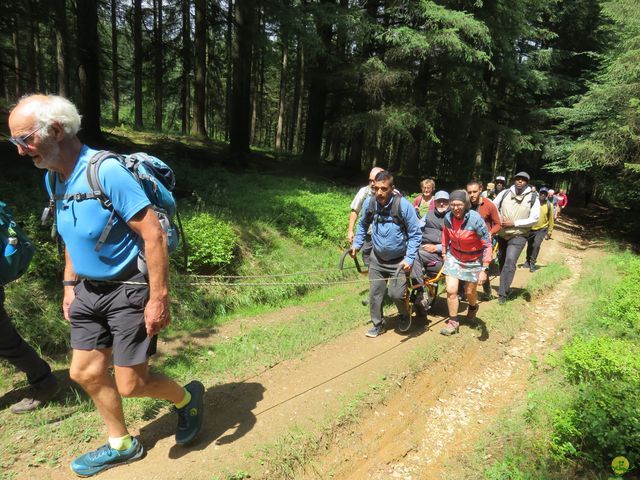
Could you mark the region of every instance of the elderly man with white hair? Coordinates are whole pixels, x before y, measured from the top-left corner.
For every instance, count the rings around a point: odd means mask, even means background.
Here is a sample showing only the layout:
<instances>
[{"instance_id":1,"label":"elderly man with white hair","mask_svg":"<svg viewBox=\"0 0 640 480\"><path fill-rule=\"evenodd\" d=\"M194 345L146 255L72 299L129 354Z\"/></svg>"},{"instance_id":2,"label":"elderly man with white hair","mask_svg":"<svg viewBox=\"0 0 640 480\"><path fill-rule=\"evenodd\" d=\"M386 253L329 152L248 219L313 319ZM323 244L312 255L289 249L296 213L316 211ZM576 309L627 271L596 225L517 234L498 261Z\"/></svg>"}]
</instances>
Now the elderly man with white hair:
<instances>
[{"instance_id":1,"label":"elderly man with white hair","mask_svg":"<svg viewBox=\"0 0 640 480\"><path fill-rule=\"evenodd\" d=\"M21 156L29 156L37 168L48 170L46 184L52 199L58 232L65 244L63 314L70 323L72 355L70 375L91 397L106 426L109 441L101 447L78 457L70 465L78 476L88 477L115 466L137 460L144 456L144 446L129 434L124 418L122 397L149 397L171 401L178 415L176 444L188 444L195 439L202 425L204 387L199 381L192 381L184 387L164 376L149 371L149 358L156 352L157 334L170 323L167 238L141 185L116 157L106 158L97 174L115 215L92 195L87 176L87 166L97 151L82 143L77 136L81 120L76 107L64 97L49 95L31 95L20 100L8 117L11 138ZM114 225L98 253L95 248L97 237L110 220ZM138 256L144 254L148 271L145 275L138 270ZM112 360L114 375L109 372Z\"/></svg>"}]
</instances>

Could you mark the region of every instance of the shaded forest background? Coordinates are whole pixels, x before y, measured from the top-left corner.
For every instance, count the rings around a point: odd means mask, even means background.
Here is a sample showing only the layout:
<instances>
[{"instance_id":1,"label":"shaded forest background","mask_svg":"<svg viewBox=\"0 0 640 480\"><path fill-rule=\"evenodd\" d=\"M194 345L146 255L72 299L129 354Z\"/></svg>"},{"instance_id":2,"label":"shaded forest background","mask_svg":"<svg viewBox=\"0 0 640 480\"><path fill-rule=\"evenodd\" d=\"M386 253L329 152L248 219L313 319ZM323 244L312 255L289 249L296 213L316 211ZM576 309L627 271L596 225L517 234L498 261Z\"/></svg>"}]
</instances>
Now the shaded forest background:
<instances>
[{"instance_id":1,"label":"shaded forest background","mask_svg":"<svg viewBox=\"0 0 640 480\"><path fill-rule=\"evenodd\" d=\"M461 184L473 176L487 179L525 169L538 181L568 188L575 202L596 197L625 208L637 208L640 135L640 13L634 0L172 0L4 0L0 6L0 95L7 108L23 94L38 91L67 95L79 105L83 118L84 140L100 144L103 131L118 126L225 142L232 159L241 164L251 150L271 150L311 168L331 165L348 174L379 165L416 181L429 175L445 185Z\"/></svg>"}]
</instances>

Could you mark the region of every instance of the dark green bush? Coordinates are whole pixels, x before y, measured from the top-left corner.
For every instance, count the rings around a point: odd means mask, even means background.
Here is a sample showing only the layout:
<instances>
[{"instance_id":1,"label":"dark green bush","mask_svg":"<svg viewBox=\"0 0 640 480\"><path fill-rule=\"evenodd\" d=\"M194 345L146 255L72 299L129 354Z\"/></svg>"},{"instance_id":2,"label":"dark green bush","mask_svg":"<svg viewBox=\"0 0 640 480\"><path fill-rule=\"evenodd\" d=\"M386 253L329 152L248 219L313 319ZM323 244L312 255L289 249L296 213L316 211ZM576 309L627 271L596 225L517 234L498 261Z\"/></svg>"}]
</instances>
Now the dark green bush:
<instances>
[{"instance_id":1,"label":"dark green bush","mask_svg":"<svg viewBox=\"0 0 640 480\"><path fill-rule=\"evenodd\" d=\"M238 236L230 223L209 213L201 212L188 217L183 220L183 226L189 247L188 270L194 272L209 272L218 267L229 265L234 258L234 252L238 244Z\"/></svg>"},{"instance_id":2,"label":"dark green bush","mask_svg":"<svg viewBox=\"0 0 640 480\"><path fill-rule=\"evenodd\" d=\"M597 337L590 339L576 339L566 346L563 352L563 368L567 381L578 387L572 408L557 411L553 422L555 434L552 440L554 452L558 457L580 457L600 468L606 468L615 456L624 455L635 466L640 460L640 413L637 406L640 395L640 346L634 341L605 337Z\"/></svg>"},{"instance_id":3,"label":"dark green bush","mask_svg":"<svg viewBox=\"0 0 640 480\"><path fill-rule=\"evenodd\" d=\"M640 261L635 257L626 254L618 263L618 267L624 272L624 277L609 293L609 300L603 304L602 313L598 318L599 324L606 329L608 334L622 337L640 339L640 303L638 299L640 295Z\"/></svg>"}]
</instances>

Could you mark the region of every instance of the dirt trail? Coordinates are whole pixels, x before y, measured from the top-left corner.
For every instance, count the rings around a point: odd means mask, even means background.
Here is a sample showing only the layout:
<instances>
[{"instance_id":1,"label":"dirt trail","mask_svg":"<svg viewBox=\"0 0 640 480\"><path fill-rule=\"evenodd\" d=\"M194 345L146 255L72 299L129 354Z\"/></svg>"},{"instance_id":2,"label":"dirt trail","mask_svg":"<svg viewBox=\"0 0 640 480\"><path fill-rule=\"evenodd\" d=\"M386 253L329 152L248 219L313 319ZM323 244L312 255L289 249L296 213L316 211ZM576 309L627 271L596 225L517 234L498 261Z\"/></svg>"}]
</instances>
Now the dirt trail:
<instances>
[{"instance_id":1,"label":"dirt trail","mask_svg":"<svg viewBox=\"0 0 640 480\"><path fill-rule=\"evenodd\" d=\"M348 431L339 433L331 446L306 473L308 478L405 478L440 478L442 467L451 453L480 434L483 426L479 423L507 402L526 383L526 367L532 354L543 352L555 337L562 318L561 304L580 268L581 259L573 249L567 259L573 275L544 305L545 316L541 315L542 302L533 302L527 306L531 319L513 341L508 342L491 331L491 319L482 317L483 305L478 316L488 325L485 333L463 326L459 335L448 339L438 334L446 309L443 297L430 316L430 329L414 328L411 335L403 336L391 331L376 339L364 338L365 326L311 350L301 359L284 362L246 381L206 387L205 403L207 415L200 440L190 448L178 448L173 441L174 417L164 415L141 427L138 433L148 452L145 460L102 473L99 479L222 479L239 471L247 472L254 478L275 478L260 461L260 447L277 441L295 425L315 432L339 412L345 400L369 388L384 376L407 377L414 352L443 347L446 354L412 381L398 382L398 392ZM576 243L578 238L559 232L555 240L544 244L540 261L543 265L548 258L564 256L569 251L564 244ZM51 470L37 468L39 478L68 479L72 475L65 467ZM311 306L310 310L293 307L280 312L285 316L311 314L319 310ZM515 287L524 285L530 274L520 269L514 282ZM230 326L224 333L232 334L234 327ZM332 308L327 302L319 308ZM363 320L368 313L363 309Z\"/></svg>"},{"instance_id":2,"label":"dirt trail","mask_svg":"<svg viewBox=\"0 0 640 480\"><path fill-rule=\"evenodd\" d=\"M306 478L360 479L401 479L406 480L463 478L457 470L449 467L459 461L461 452L471 452L494 416L508 408L526 389L531 359L536 356L540 358L563 340L564 305L573 285L578 279L585 253L583 248L569 252L567 246L582 245L574 235L556 234L556 242L545 242L541 260L563 257L571 272L571 277L561 283L557 289L543 298L526 305L527 320L520 331L507 343L481 346L450 353L444 361L436 362L437 371L423 373L403 388L401 393L379 408L353 431L347 434L318 460L313 471L308 471ZM521 283L525 272L519 271L517 283Z\"/></svg>"}]
</instances>

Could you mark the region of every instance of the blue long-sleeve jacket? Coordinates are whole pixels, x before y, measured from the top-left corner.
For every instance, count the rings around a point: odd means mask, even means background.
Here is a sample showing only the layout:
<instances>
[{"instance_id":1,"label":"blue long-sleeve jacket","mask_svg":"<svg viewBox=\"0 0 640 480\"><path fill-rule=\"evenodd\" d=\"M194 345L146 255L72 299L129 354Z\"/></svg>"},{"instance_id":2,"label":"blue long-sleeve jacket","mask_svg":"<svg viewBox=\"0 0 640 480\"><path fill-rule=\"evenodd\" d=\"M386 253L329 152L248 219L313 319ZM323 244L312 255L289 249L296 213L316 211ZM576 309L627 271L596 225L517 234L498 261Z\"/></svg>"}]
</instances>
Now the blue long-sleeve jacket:
<instances>
[{"instance_id":1,"label":"blue long-sleeve jacket","mask_svg":"<svg viewBox=\"0 0 640 480\"><path fill-rule=\"evenodd\" d=\"M394 197L392 196L388 203L382 208L374 197L370 197L363 205L353 246L358 250L362 247L369 225L373 223L372 236L373 247L377 257L384 261L393 260L402 257L405 263L412 265L414 261L422 239L422 235L415 209L408 200L403 197L399 197L400 204L399 213L406 227L406 233L402 226L398 225L392 221L380 222L375 221L375 215L390 218L391 205ZM374 219L367 218L367 212L369 208L369 202L374 202Z\"/></svg>"}]
</instances>

